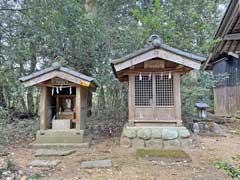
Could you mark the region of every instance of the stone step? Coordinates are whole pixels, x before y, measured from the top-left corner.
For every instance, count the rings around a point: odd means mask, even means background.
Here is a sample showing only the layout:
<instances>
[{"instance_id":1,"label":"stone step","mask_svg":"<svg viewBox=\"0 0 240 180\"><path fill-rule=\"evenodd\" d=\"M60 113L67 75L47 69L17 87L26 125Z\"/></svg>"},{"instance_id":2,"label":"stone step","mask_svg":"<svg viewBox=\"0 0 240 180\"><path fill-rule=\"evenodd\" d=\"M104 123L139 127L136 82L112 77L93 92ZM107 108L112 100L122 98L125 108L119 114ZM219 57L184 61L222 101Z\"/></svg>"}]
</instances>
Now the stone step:
<instances>
[{"instance_id":1,"label":"stone step","mask_svg":"<svg viewBox=\"0 0 240 180\"><path fill-rule=\"evenodd\" d=\"M74 149L85 148L89 148L90 144L91 143L87 142L85 143L40 143L42 144L34 143L30 144L29 146L34 149L54 149L59 148L63 149L61 148L68 149Z\"/></svg>"},{"instance_id":2,"label":"stone step","mask_svg":"<svg viewBox=\"0 0 240 180\"><path fill-rule=\"evenodd\" d=\"M52 161L48 160L36 160L32 161L29 165L29 166L36 167L55 167L59 164L60 164L61 161L59 160L50 160Z\"/></svg>"},{"instance_id":3,"label":"stone step","mask_svg":"<svg viewBox=\"0 0 240 180\"><path fill-rule=\"evenodd\" d=\"M36 143L41 144L51 144L60 143L67 144L65 143L74 144L80 144L84 142L84 138L83 140L84 134L84 130L71 129L63 130L49 129L47 130L43 130L37 131L36 138Z\"/></svg>"},{"instance_id":4,"label":"stone step","mask_svg":"<svg viewBox=\"0 0 240 180\"><path fill-rule=\"evenodd\" d=\"M110 160L96 160L92 161L85 161L81 162L81 163L80 167L83 168L107 168L112 167L112 161Z\"/></svg>"},{"instance_id":5,"label":"stone step","mask_svg":"<svg viewBox=\"0 0 240 180\"><path fill-rule=\"evenodd\" d=\"M38 149L35 154L36 157L47 156L47 157L52 156L66 156L74 153L75 152L77 151L75 150L70 150L72 149L67 150L66 148L66 150L62 149Z\"/></svg>"}]
</instances>

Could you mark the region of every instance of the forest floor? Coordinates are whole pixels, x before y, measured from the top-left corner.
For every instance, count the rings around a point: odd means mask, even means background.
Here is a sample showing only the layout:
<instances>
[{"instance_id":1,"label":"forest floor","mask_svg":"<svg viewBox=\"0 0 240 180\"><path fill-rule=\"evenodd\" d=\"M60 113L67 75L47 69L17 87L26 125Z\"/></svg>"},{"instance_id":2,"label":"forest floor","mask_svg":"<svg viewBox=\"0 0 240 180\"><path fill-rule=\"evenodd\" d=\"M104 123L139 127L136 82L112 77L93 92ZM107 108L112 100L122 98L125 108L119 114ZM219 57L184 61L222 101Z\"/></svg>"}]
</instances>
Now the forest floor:
<instances>
[{"instance_id":1,"label":"forest floor","mask_svg":"<svg viewBox=\"0 0 240 180\"><path fill-rule=\"evenodd\" d=\"M96 180L106 180L110 179L119 180L117 179L132 180L136 179L143 180L223 180L232 179L222 170L217 169L214 164L220 162L236 163L232 157L240 154L240 136L234 131L240 127L233 124L226 126L226 137L220 137L198 136L194 137L194 145L190 148L184 149L190 156L193 162L175 162L151 161L144 159L140 159L136 157L136 150L125 148L118 146L118 138L107 138L95 140L93 145L88 149L86 148L80 149L75 153L70 156L45 158L46 159L58 159L62 161L55 169L39 168L29 168L28 165L33 159L44 159L34 157L35 150L33 149L21 146L7 147L9 153L8 157L20 170L43 174L47 175L39 179L48 180L75 180L79 179ZM80 161L91 160L100 160L102 159L110 159L113 163L113 167L104 169L80 169Z\"/></svg>"}]
</instances>

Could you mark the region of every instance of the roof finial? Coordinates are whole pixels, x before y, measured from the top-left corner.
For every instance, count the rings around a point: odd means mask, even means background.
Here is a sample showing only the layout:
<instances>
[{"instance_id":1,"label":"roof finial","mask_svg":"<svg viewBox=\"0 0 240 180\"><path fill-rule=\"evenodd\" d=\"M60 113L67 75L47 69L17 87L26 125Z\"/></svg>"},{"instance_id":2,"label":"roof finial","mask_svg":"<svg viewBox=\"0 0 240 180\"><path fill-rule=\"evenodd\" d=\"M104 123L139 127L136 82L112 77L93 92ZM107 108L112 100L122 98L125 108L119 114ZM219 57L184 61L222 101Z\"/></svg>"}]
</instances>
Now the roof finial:
<instances>
[{"instance_id":1,"label":"roof finial","mask_svg":"<svg viewBox=\"0 0 240 180\"><path fill-rule=\"evenodd\" d=\"M163 40L158 36L160 35L153 34L155 35L151 35L148 40L148 44L150 44L154 46L155 47L160 47L161 45L162 43L163 45Z\"/></svg>"},{"instance_id":2,"label":"roof finial","mask_svg":"<svg viewBox=\"0 0 240 180\"><path fill-rule=\"evenodd\" d=\"M54 60L53 64L52 62L52 67L56 68L60 68L64 62L64 58L60 56L57 56Z\"/></svg>"}]
</instances>

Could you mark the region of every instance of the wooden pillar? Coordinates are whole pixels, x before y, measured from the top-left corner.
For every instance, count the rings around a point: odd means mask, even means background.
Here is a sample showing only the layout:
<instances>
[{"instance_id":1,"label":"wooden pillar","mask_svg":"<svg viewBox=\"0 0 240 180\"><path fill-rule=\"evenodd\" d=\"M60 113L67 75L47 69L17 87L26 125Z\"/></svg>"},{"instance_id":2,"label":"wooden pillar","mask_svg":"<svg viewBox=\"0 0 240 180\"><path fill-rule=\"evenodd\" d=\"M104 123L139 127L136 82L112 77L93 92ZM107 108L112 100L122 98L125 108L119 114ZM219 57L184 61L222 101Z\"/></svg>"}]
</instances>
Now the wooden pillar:
<instances>
[{"instance_id":1,"label":"wooden pillar","mask_svg":"<svg viewBox=\"0 0 240 180\"><path fill-rule=\"evenodd\" d=\"M47 114L48 109L47 102L47 95L48 97L47 92L48 94L47 88L46 86L42 86L41 88L40 103L39 109L40 117L40 130L44 130L47 129L48 124L47 116L48 112Z\"/></svg>"},{"instance_id":2,"label":"wooden pillar","mask_svg":"<svg viewBox=\"0 0 240 180\"><path fill-rule=\"evenodd\" d=\"M135 90L134 83L135 83L134 79L134 75L129 75L128 91L128 116L129 120L128 118L129 123L133 125L134 124L133 120L134 121L135 112L134 99L134 94Z\"/></svg>"},{"instance_id":3,"label":"wooden pillar","mask_svg":"<svg viewBox=\"0 0 240 180\"><path fill-rule=\"evenodd\" d=\"M59 107L60 109L59 102L59 96L56 96L56 119L59 119L59 112L60 114Z\"/></svg>"},{"instance_id":4,"label":"wooden pillar","mask_svg":"<svg viewBox=\"0 0 240 180\"><path fill-rule=\"evenodd\" d=\"M78 86L76 88L76 107L75 105L76 111L76 129L80 130L81 128L81 88L82 87Z\"/></svg>"},{"instance_id":5,"label":"wooden pillar","mask_svg":"<svg viewBox=\"0 0 240 180\"><path fill-rule=\"evenodd\" d=\"M182 125L181 112L181 95L180 84L181 78L180 80L180 75L179 73L175 73L174 76L174 93L175 107L176 109L175 110L176 114L175 115L177 123L177 125Z\"/></svg>"}]
</instances>

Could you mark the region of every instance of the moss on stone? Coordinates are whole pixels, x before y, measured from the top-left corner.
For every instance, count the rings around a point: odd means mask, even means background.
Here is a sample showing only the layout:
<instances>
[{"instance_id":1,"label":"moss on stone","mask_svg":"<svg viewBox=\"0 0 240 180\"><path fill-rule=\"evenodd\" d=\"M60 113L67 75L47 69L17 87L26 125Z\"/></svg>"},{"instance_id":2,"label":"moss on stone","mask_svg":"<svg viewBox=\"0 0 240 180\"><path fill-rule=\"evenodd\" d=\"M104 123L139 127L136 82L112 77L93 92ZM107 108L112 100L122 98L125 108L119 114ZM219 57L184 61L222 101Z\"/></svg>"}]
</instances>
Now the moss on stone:
<instances>
[{"instance_id":1,"label":"moss on stone","mask_svg":"<svg viewBox=\"0 0 240 180\"><path fill-rule=\"evenodd\" d=\"M140 158L148 157L165 158L177 158L190 159L190 157L185 151L181 150L165 150L149 149L137 149L136 153L137 155L137 157L142 157Z\"/></svg>"}]
</instances>

